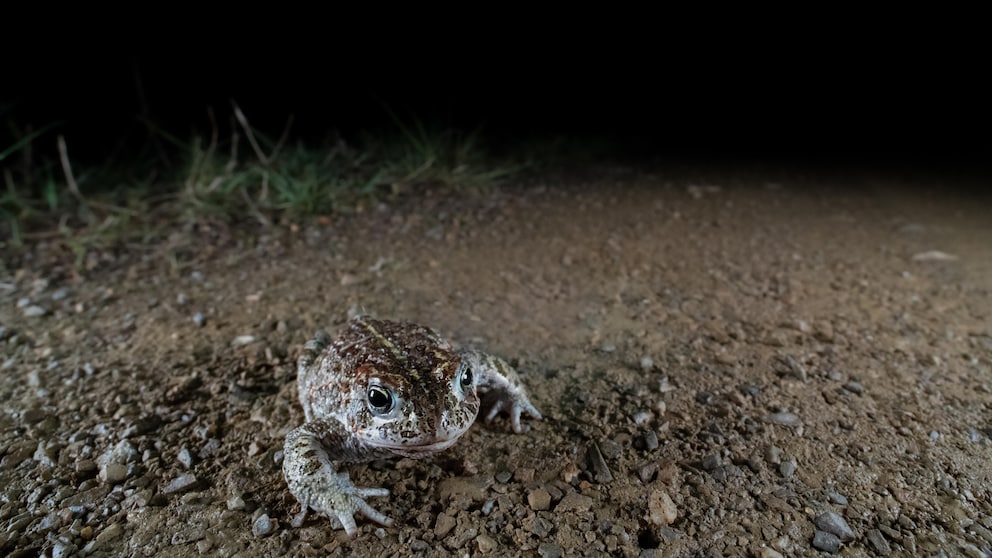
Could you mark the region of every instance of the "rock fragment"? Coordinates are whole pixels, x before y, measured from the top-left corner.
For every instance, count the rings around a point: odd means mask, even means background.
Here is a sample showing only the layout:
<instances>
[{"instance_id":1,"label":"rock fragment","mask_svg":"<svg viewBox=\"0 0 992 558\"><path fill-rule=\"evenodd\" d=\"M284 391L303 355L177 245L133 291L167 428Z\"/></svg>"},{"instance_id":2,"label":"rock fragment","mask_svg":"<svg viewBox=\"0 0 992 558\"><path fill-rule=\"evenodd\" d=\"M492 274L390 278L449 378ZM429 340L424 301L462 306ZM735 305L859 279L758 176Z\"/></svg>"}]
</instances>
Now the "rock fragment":
<instances>
[{"instance_id":1,"label":"rock fragment","mask_svg":"<svg viewBox=\"0 0 992 558\"><path fill-rule=\"evenodd\" d=\"M195 474L182 474L175 478L162 488L161 493L166 495L184 492L193 488L197 485L198 481Z\"/></svg>"},{"instance_id":2,"label":"rock fragment","mask_svg":"<svg viewBox=\"0 0 992 558\"><path fill-rule=\"evenodd\" d=\"M883 556L890 555L892 551L888 542L878 529L871 529L867 531L867 538L874 549L876 554Z\"/></svg>"},{"instance_id":3,"label":"rock fragment","mask_svg":"<svg viewBox=\"0 0 992 558\"><path fill-rule=\"evenodd\" d=\"M665 526L670 525L678 518L678 511L674 502L665 490L659 489L652 492L649 496L648 504L649 514L648 518L651 523L658 526Z\"/></svg>"},{"instance_id":4,"label":"rock fragment","mask_svg":"<svg viewBox=\"0 0 992 558\"><path fill-rule=\"evenodd\" d=\"M840 547L841 542L838 537L830 533L817 529L814 534L812 544L814 548L833 554L838 552Z\"/></svg>"},{"instance_id":5,"label":"rock fragment","mask_svg":"<svg viewBox=\"0 0 992 558\"><path fill-rule=\"evenodd\" d=\"M264 537L273 533L277 522L271 519L268 515L263 513L252 523L252 532L255 537Z\"/></svg>"},{"instance_id":6,"label":"rock fragment","mask_svg":"<svg viewBox=\"0 0 992 558\"><path fill-rule=\"evenodd\" d=\"M847 542L851 541L856 538L856 534L843 517L834 512L828 511L821 514L813 519L814 525L825 532L830 533L838 537L840 541Z\"/></svg>"},{"instance_id":7,"label":"rock fragment","mask_svg":"<svg viewBox=\"0 0 992 558\"><path fill-rule=\"evenodd\" d=\"M591 497L580 494L576 492L570 492L562 498L562 499L555 508L555 512L574 511L587 511L592 507L593 501Z\"/></svg>"},{"instance_id":8,"label":"rock fragment","mask_svg":"<svg viewBox=\"0 0 992 558\"><path fill-rule=\"evenodd\" d=\"M551 496L549 492L542 488L531 490L528 494L528 503L531 508L536 511L542 511L550 509Z\"/></svg>"}]
</instances>

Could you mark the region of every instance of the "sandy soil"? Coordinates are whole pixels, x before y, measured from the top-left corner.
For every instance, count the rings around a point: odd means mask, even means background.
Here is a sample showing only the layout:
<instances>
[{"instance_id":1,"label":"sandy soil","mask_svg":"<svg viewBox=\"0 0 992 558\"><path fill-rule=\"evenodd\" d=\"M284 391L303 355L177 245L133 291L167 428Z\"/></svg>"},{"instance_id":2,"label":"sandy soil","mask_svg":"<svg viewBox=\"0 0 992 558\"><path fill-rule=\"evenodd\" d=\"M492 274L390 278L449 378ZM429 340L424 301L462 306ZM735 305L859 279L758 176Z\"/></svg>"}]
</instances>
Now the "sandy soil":
<instances>
[{"instance_id":1,"label":"sandy soil","mask_svg":"<svg viewBox=\"0 0 992 558\"><path fill-rule=\"evenodd\" d=\"M580 179L551 178L466 197L426 196L304 226L265 231L203 227L178 232L166 242L86 255L79 273L55 246L40 244L20 253L5 247L0 292L0 553L12 556L333 555L682 556L939 555L990 556L992 545L992 201L963 189L867 175L648 173L615 166ZM297 508L281 474L283 436L304 419L296 397L294 359L315 328L337 328L351 311L429 324L457 342L500 354L516 364L545 418L520 435L509 433L505 419L474 426L456 446L429 460L389 460L347 468L358 485L390 487L393 496L371 502L398 522L394 529L360 521L361 536L352 541L318 515L296 530L288 525Z\"/></svg>"}]
</instances>

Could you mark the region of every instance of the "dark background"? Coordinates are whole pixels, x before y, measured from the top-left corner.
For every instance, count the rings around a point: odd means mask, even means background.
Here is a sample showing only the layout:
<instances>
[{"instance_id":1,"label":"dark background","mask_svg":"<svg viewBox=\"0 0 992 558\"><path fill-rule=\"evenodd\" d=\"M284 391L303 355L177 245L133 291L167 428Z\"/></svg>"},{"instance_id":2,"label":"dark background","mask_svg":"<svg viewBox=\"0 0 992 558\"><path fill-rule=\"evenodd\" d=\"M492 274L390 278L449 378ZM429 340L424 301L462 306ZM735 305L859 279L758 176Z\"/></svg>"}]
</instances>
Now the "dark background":
<instances>
[{"instance_id":1,"label":"dark background","mask_svg":"<svg viewBox=\"0 0 992 558\"><path fill-rule=\"evenodd\" d=\"M679 24L670 22L648 33L642 28L602 35L591 32L547 37L541 44L516 42L513 30L489 31L479 39L471 28L454 35L414 31L399 38L373 34L333 38L286 26L272 36L230 28L179 28L147 34L136 28L121 36L81 33L55 46L38 43L9 58L0 95L6 121L37 128L56 121L60 126L37 142L41 149L62 132L74 158L84 163L140 151L149 139L149 123L183 140L211 131L206 110L211 107L225 127L235 99L256 128L277 136L291 113L295 118L292 137L317 142L336 131L347 137L361 131L396 133L394 117L469 130L480 128L491 143L505 147L532 138L562 137L606 143L633 157L737 158L819 162L841 166L854 163L985 170L992 152L990 90L985 84L989 66L978 36L952 29L939 37L914 29L897 38L863 33L858 41L841 32L796 28L782 36L745 28L717 43L712 40L720 31L697 25L697 32L669 35ZM8 126L2 141L14 141Z\"/></svg>"}]
</instances>

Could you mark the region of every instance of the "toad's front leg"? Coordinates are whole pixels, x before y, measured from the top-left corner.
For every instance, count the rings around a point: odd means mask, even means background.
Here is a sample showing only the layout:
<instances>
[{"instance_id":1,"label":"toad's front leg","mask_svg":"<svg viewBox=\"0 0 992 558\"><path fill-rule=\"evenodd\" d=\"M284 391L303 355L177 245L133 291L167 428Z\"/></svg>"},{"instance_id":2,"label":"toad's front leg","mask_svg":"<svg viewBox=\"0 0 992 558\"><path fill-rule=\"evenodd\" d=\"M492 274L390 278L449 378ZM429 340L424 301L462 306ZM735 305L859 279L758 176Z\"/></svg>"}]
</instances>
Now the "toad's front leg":
<instances>
[{"instance_id":1,"label":"toad's front leg","mask_svg":"<svg viewBox=\"0 0 992 558\"><path fill-rule=\"evenodd\" d=\"M350 480L347 472L338 473L332 464L331 457L344 462L363 462L380 457L379 452L362 448L355 443L339 422L332 420L316 420L294 429L287 435L284 446L283 472L290 490L302 506L301 512L293 521L294 528L302 525L308 510L312 509L329 517L337 518L350 537L355 537L358 532L354 514L359 513L372 520L385 526L393 526L393 521L369 505L364 498L389 495L389 490L381 488L358 488Z\"/></svg>"}]
</instances>

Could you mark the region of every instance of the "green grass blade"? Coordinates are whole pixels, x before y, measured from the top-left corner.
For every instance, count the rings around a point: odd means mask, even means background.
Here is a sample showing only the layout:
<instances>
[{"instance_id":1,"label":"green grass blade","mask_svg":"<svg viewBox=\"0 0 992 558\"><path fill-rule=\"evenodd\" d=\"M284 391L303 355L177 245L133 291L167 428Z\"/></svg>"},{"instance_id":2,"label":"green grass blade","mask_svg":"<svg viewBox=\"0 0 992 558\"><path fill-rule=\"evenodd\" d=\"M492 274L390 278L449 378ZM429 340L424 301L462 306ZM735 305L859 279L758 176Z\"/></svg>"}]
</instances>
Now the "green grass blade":
<instances>
[{"instance_id":1,"label":"green grass blade","mask_svg":"<svg viewBox=\"0 0 992 558\"><path fill-rule=\"evenodd\" d=\"M55 127L61 124L61 122L53 122L40 129L25 136L20 139L6 149L0 152L0 162L10 155L18 151L42 134Z\"/></svg>"}]
</instances>

